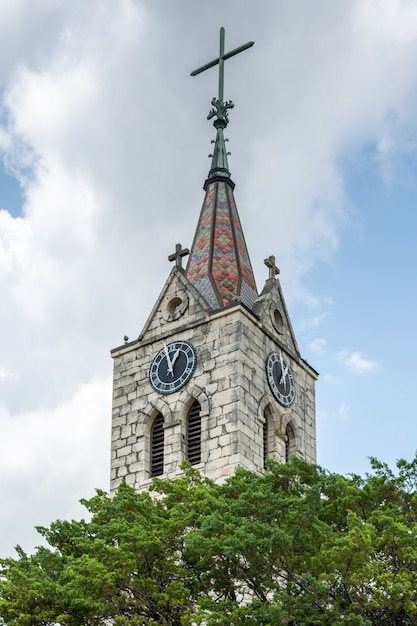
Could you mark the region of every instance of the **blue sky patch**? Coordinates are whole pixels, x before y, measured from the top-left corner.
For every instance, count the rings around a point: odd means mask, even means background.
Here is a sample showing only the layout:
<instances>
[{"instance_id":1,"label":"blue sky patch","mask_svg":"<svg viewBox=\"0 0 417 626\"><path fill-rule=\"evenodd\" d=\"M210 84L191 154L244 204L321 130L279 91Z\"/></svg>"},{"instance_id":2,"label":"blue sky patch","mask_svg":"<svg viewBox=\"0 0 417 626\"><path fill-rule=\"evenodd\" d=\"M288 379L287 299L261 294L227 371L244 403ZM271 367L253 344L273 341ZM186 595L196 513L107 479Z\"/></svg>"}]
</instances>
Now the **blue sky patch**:
<instances>
[{"instance_id":1,"label":"blue sky patch","mask_svg":"<svg viewBox=\"0 0 417 626\"><path fill-rule=\"evenodd\" d=\"M0 163L0 209L6 209L12 216L17 217L22 214L22 203L23 201L22 190L16 178L8 174L5 169L3 163Z\"/></svg>"}]
</instances>

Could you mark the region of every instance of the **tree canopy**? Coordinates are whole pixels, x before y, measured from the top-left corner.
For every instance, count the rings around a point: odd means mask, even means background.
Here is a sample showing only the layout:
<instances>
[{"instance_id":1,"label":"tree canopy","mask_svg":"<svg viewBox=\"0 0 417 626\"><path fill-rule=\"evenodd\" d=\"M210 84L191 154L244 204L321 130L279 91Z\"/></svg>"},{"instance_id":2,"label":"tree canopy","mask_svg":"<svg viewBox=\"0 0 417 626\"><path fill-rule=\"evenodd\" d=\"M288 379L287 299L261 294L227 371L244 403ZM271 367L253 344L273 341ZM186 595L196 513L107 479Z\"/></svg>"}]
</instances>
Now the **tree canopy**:
<instances>
[{"instance_id":1,"label":"tree canopy","mask_svg":"<svg viewBox=\"0 0 417 626\"><path fill-rule=\"evenodd\" d=\"M56 521L48 528L37 528L50 547L38 547L31 556L18 547L16 559L8 558L0 562L0 622L9 626L91 626L100 624L165 626L220 625L362 626L389 626L417 624L417 457L411 462L400 460L394 473L384 464L372 458L372 472L364 477L337 475L293 457L289 464L270 463L269 472L259 475L241 469L223 484L214 484L189 466L184 466L184 476L173 481L154 479L152 493L135 491L124 483L112 497L101 491L83 503L89 512L89 521Z\"/></svg>"}]
</instances>

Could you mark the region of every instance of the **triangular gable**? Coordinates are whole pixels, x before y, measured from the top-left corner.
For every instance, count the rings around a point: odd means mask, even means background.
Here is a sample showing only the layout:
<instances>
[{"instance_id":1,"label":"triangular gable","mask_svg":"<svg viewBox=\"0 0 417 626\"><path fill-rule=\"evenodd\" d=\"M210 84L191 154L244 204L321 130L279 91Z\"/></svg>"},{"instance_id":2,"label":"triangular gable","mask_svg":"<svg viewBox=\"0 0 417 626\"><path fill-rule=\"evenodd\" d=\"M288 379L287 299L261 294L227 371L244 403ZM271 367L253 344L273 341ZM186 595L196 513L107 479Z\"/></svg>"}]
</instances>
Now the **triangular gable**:
<instances>
[{"instance_id":1,"label":"triangular gable","mask_svg":"<svg viewBox=\"0 0 417 626\"><path fill-rule=\"evenodd\" d=\"M260 318L264 326L278 338L281 343L298 356L300 356L300 354L284 298L279 280L275 278L269 278L266 282L263 290L256 302L253 310Z\"/></svg>"},{"instance_id":2,"label":"triangular gable","mask_svg":"<svg viewBox=\"0 0 417 626\"><path fill-rule=\"evenodd\" d=\"M210 308L207 302L199 292L190 282L185 275L183 270L174 266L139 336L140 340L154 336L159 335L165 331L176 330L185 324L191 324L205 319Z\"/></svg>"}]
</instances>

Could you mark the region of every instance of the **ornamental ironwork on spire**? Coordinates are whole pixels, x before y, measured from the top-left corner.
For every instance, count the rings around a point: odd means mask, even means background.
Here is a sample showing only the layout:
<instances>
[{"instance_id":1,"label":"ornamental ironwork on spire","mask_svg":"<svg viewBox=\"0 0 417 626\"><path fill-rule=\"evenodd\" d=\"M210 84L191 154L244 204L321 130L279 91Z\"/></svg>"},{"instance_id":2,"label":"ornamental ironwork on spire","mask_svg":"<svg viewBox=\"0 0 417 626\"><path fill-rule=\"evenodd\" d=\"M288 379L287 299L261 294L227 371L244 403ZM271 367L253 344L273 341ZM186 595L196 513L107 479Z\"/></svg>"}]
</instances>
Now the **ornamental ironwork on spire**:
<instances>
[{"instance_id":1,"label":"ornamental ironwork on spire","mask_svg":"<svg viewBox=\"0 0 417 626\"><path fill-rule=\"evenodd\" d=\"M208 120L215 118L213 124L216 129L216 135L210 171L204 185L205 197L187 266L186 273L188 278L206 299L212 308L216 309L240 301L248 307L252 308L258 295L254 276L233 193L234 187L228 165L226 142L223 132L229 122L228 110L234 107L233 101L224 101L224 61L252 46L255 42L249 42L227 53L224 52L225 32L223 26L220 30L220 48L219 57L190 73L194 76L214 66L219 64L219 86L218 97L211 100L212 108L208 115Z\"/></svg>"}]
</instances>

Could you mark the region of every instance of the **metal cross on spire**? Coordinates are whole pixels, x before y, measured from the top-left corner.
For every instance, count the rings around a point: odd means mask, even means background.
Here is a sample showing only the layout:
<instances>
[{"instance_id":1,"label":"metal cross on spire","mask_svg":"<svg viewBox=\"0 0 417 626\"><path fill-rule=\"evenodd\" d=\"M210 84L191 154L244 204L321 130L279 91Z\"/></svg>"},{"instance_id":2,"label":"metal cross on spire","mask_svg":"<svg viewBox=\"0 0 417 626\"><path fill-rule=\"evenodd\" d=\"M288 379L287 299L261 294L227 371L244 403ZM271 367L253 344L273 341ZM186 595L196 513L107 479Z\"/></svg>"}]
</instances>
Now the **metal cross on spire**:
<instances>
[{"instance_id":1,"label":"metal cross on spire","mask_svg":"<svg viewBox=\"0 0 417 626\"><path fill-rule=\"evenodd\" d=\"M212 98L212 104L215 109L210 112L208 118L209 120L216 114L218 119L222 119L227 125L228 121L227 113L227 109L234 106L232 102L224 102L224 61L253 46L255 42L251 41L226 53L224 52L225 44L225 31L224 27L220 27L220 40L219 57L191 72L191 76L195 76L212 67L219 64L219 77L218 98Z\"/></svg>"}]
</instances>

